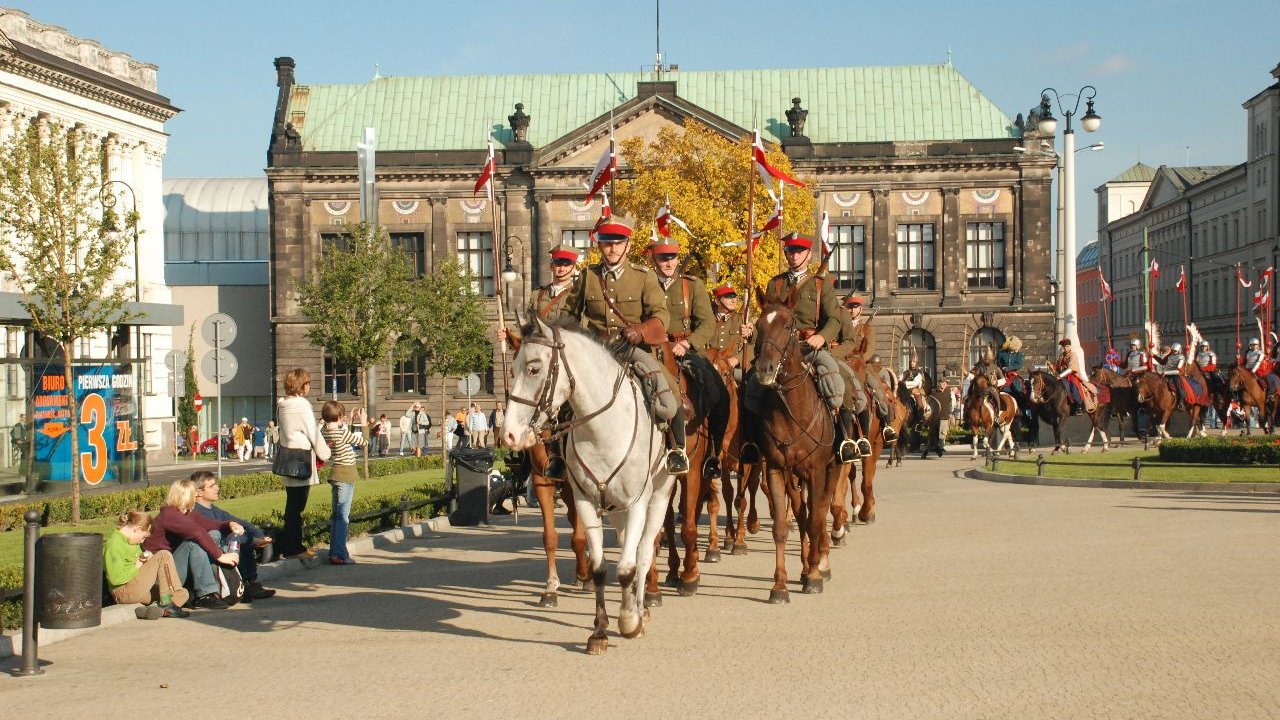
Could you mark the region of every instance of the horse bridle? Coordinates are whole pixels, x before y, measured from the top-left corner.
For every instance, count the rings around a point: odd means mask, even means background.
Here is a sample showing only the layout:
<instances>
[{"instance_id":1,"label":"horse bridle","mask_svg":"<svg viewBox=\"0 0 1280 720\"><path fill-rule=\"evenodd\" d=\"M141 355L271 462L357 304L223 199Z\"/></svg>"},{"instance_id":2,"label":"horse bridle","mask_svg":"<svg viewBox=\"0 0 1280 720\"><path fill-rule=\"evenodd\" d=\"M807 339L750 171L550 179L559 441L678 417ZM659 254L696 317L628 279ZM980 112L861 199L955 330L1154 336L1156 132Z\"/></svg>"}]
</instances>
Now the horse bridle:
<instances>
[{"instance_id":1,"label":"horse bridle","mask_svg":"<svg viewBox=\"0 0 1280 720\"><path fill-rule=\"evenodd\" d=\"M779 354L777 363L778 369L773 386L769 388L777 394L792 421L800 428L800 433L811 440L815 445L813 452L823 445L823 441L813 436L810 429L823 414L815 412L803 426L787 402L785 393L795 388L806 379L806 373L802 372L786 381L781 381L780 377L788 359L793 345L798 346L800 341L795 330L794 319L785 326L787 333L787 338L781 346L761 334L758 340L757 358L759 354L759 347L767 345L778 350ZM775 442L784 447L789 447L799 441L799 435L786 440L777 437L764 425L764 430Z\"/></svg>"},{"instance_id":2,"label":"horse bridle","mask_svg":"<svg viewBox=\"0 0 1280 720\"><path fill-rule=\"evenodd\" d=\"M537 437L545 430L550 433L543 440L554 440L608 410L617 398L619 390L627 374L627 365L621 362L609 401L596 410L580 417L575 417L562 423L554 418L553 394L562 366L568 379L570 396L576 389L576 379L564 355L565 346L560 336L561 329L553 326L551 339L535 335L528 338L523 342L549 347L552 352L546 375L539 387L534 399L523 398L513 393L508 393L508 401L534 408L529 428Z\"/></svg>"}]
</instances>

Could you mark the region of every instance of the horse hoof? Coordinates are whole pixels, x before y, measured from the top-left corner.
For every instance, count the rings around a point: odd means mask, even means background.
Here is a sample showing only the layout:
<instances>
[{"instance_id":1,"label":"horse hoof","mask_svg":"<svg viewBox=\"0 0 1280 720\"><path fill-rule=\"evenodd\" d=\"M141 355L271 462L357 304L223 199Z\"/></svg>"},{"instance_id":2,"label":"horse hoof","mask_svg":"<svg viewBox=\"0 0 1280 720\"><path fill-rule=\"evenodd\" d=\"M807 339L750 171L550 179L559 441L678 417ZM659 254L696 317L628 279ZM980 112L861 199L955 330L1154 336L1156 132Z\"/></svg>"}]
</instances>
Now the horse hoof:
<instances>
[{"instance_id":1,"label":"horse hoof","mask_svg":"<svg viewBox=\"0 0 1280 720\"><path fill-rule=\"evenodd\" d=\"M708 548L704 555L703 561L707 563L718 563L721 559L721 551Z\"/></svg>"},{"instance_id":2,"label":"horse hoof","mask_svg":"<svg viewBox=\"0 0 1280 720\"><path fill-rule=\"evenodd\" d=\"M860 517L859 516L859 520L865 524L873 524L876 519L875 513L872 512Z\"/></svg>"},{"instance_id":3,"label":"horse hoof","mask_svg":"<svg viewBox=\"0 0 1280 720\"><path fill-rule=\"evenodd\" d=\"M662 607L663 601L661 592L651 593L647 592L644 594L643 605L644 608L658 607Z\"/></svg>"},{"instance_id":4,"label":"horse hoof","mask_svg":"<svg viewBox=\"0 0 1280 720\"><path fill-rule=\"evenodd\" d=\"M733 539L726 537L722 545L722 549L725 551L732 551L734 544Z\"/></svg>"},{"instance_id":5,"label":"horse hoof","mask_svg":"<svg viewBox=\"0 0 1280 720\"><path fill-rule=\"evenodd\" d=\"M820 577L815 579L806 579L807 582L804 583L802 589L805 594L821 594L824 589L824 579Z\"/></svg>"},{"instance_id":6,"label":"horse hoof","mask_svg":"<svg viewBox=\"0 0 1280 720\"><path fill-rule=\"evenodd\" d=\"M734 544L732 548L731 554L737 556L745 555L748 554L748 546L745 544Z\"/></svg>"},{"instance_id":7,"label":"horse hoof","mask_svg":"<svg viewBox=\"0 0 1280 720\"><path fill-rule=\"evenodd\" d=\"M789 591L785 590L771 590L768 600L769 604L773 604L777 605L784 604L789 604Z\"/></svg>"},{"instance_id":8,"label":"horse hoof","mask_svg":"<svg viewBox=\"0 0 1280 720\"><path fill-rule=\"evenodd\" d=\"M589 655L602 655L606 653L608 646L608 637L591 637L588 641L586 652Z\"/></svg>"},{"instance_id":9,"label":"horse hoof","mask_svg":"<svg viewBox=\"0 0 1280 720\"><path fill-rule=\"evenodd\" d=\"M558 606L558 595L554 592L543 592L538 603L539 607L553 608Z\"/></svg>"},{"instance_id":10,"label":"horse hoof","mask_svg":"<svg viewBox=\"0 0 1280 720\"><path fill-rule=\"evenodd\" d=\"M842 548L847 546L847 534L836 537L834 535L831 540L831 548Z\"/></svg>"},{"instance_id":11,"label":"horse hoof","mask_svg":"<svg viewBox=\"0 0 1280 720\"><path fill-rule=\"evenodd\" d=\"M668 587L677 588L681 585L679 574L675 572L671 572L666 577L663 584Z\"/></svg>"},{"instance_id":12,"label":"horse hoof","mask_svg":"<svg viewBox=\"0 0 1280 720\"><path fill-rule=\"evenodd\" d=\"M828 568L829 569L824 569L820 570L820 574L823 579L831 579L832 575L832 571Z\"/></svg>"},{"instance_id":13,"label":"horse hoof","mask_svg":"<svg viewBox=\"0 0 1280 720\"><path fill-rule=\"evenodd\" d=\"M699 585L699 580L696 579L688 582L680 581L678 585L678 595L686 597L691 596L697 593Z\"/></svg>"},{"instance_id":14,"label":"horse hoof","mask_svg":"<svg viewBox=\"0 0 1280 720\"><path fill-rule=\"evenodd\" d=\"M625 632L619 626L619 634L626 639L635 639L644 637L644 624L641 620L631 632Z\"/></svg>"},{"instance_id":15,"label":"horse hoof","mask_svg":"<svg viewBox=\"0 0 1280 720\"><path fill-rule=\"evenodd\" d=\"M579 580L580 586L580 590L583 592L594 592L596 588L593 578Z\"/></svg>"},{"instance_id":16,"label":"horse hoof","mask_svg":"<svg viewBox=\"0 0 1280 720\"><path fill-rule=\"evenodd\" d=\"M753 535L758 533L760 530L760 523L758 519L749 521L748 526L748 533Z\"/></svg>"}]
</instances>

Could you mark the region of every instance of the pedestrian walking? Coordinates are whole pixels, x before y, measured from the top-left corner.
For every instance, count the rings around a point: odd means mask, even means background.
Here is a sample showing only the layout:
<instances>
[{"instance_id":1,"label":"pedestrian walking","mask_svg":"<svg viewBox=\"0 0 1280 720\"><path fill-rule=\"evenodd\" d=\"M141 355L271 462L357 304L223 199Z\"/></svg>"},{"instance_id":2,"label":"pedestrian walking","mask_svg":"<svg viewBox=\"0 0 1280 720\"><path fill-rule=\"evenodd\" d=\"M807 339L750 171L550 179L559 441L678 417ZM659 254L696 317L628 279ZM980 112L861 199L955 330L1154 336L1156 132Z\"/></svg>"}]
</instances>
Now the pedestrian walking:
<instances>
[{"instance_id":1,"label":"pedestrian walking","mask_svg":"<svg viewBox=\"0 0 1280 720\"><path fill-rule=\"evenodd\" d=\"M488 420L488 436L493 439L493 443L495 447L501 447L500 431L505 422L505 403L502 401L498 401L495 408L490 414Z\"/></svg>"},{"instance_id":2,"label":"pedestrian walking","mask_svg":"<svg viewBox=\"0 0 1280 720\"><path fill-rule=\"evenodd\" d=\"M285 558L296 557L305 561L314 558L314 552L304 546L302 538L302 514L305 509L311 487L319 483L316 460L328 461L332 453L321 436L310 401L306 397L311 385L310 375L305 369L295 368L287 373L284 380L285 397L278 401L277 414L280 419L280 455L303 454L309 461L306 476L281 475L286 494L284 512L284 523L279 540L279 551Z\"/></svg>"},{"instance_id":3,"label":"pedestrian walking","mask_svg":"<svg viewBox=\"0 0 1280 720\"><path fill-rule=\"evenodd\" d=\"M472 448L478 448L485 447L485 437L488 425L485 415L480 411L475 403L471 403L470 412L466 419L466 425L470 438L470 443Z\"/></svg>"},{"instance_id":4,"label":"pedestrian walking","mask_svg":"<svg viewBox=\"0 0 1280 720\"><path fill-rule=\"evenodd\" d=\"M270 460L274 459L276 450L279 440L279 429L274 420L270 420L265 428L266 452L266 458Z\"/></svg>"},{"instance_id":5,"label":"pedestrian walking","mask_svg":"<svg viewBox=\"0 0 1280 720\"><path fill-rule=\"evenodd\" d=\"M415 428L417 433L419 456L429 453L429 432L432 425L432 419L423 405L419 404L415 419Z\"/></svg>"},{"instance_id":6,"label":"pedestrian walking","mask_svg":"<svg viewBox=\"0 0 1280 720\"><path fill-rule=\"evenodd\" d=\"M399 419L400 442L399 447L399 452L400 456L404 456L407 450L412 452L413 446L413 441L416 436L413 429L413 425L416 415L416 410L411 405Z\"/></svg>"}]
</instances>

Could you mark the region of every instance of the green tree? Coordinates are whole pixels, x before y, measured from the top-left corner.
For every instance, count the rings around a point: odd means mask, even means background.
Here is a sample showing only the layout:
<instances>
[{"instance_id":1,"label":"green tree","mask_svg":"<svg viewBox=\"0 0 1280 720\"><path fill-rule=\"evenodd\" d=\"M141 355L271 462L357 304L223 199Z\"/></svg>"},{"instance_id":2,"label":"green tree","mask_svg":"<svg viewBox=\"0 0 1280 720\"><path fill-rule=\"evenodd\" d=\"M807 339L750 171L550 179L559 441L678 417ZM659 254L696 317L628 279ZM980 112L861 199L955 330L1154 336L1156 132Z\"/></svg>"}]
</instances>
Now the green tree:
<instances>
[{"instance_id":1,"label":"green tree","mask_svg":"<svg viewBox=\"0 0 1280 720\"><path fill-rule=\"evenodd\" d=\"M71 445L72 523L79 523L81 466L78 439L79 410L75 404L70 360L77 341L128 321L131 316L124 308L133 284L118 273L130 248L130 238L123 232L112 208L103 206L103 155L79 131L43 121L16 133L0 147L0 233L6 237L0 244L0 269L19 290L34 331L58 344L70 408L69 432ZM138 217L130 212L123 226L136 227Z\"/></svg>"},{"instance_id":2,"label":"green tree","mask_svg":"<svg viewBox=\"0 0 1280 720\"><path fill-rule=\"evenodd\" d=\"M392 246L386 234L366 223L344 226L341 244L325 248L310 277L298 279L297 288L300 311L309 320L308 337L313 343L325 349L337 363L355 369L360 379L360 395L367 402L370 397L366 369L397 354L403 328L404 302L411 285L411 270L404 254ZM364 475L368 477L368 448L366 444L363 455Z\"/></svg>"},{"instance_id":3,"label":"green tree","mask_svg":"<svg viewBox=\"0 0 1280 720\"><path fill-rule=\"evenodd\" d=\"M198 425L198 419L195 407L195 397L198 393L198 385L195 370L193 339L195 331L195 323L190 327L184 372L184 379L183 394L178 400L178 434L184 437L188 436L191 427ZM198 447L191 449L193 454L198 451Z\"/></svg>"},{"instance_id":4,"label":"green tree","mask_svg":"<svg viewBox=\"0 0 1280 720\"><path fill-rule=\"evenodd\" d=\"M483 301L470 276L454 258L448 258L437 267L434 274L416 284L410 295L405 317L411 329L407 336L407 352L424 357L431 372L441 378L441 407L440 426L442 430L447 414L448 381L473 372L480 372L492 366L493 346Z\"/></svg>"},{"instance_id":5,"label":"green tree","mask_svg":"<svg viewBox=\"0 0 1280 720\"><path fill-rule=\"evenodd\" d=\"M748 187L754 187L754 231L762 228L773 213L774 203L752 163L750 135L734 142L711 128L694 120L686 120L682 127L663 127L654 141L647 144L641 136L621 141L621 156L631 170L631 178L618 181L614 204L617 210L634 219L636 238L648 237L659 209L669 200L672 212L688 225L694 236L672 226L672 238L690 255L686 267L694 273L713 280L715 267L720 269L716 280L745 288L744 240L749 218ZM789 187L785 188L782 230L811 234L815 227L815 201L810 191ZM754 287L761 287L780 269L780 251L776 230L760 240L754 252ZM795 176L789 159L778 147L765 152L771 164ZM633 243L632 253L639 259L647 242Z\"/></svg>"}]
</instances>

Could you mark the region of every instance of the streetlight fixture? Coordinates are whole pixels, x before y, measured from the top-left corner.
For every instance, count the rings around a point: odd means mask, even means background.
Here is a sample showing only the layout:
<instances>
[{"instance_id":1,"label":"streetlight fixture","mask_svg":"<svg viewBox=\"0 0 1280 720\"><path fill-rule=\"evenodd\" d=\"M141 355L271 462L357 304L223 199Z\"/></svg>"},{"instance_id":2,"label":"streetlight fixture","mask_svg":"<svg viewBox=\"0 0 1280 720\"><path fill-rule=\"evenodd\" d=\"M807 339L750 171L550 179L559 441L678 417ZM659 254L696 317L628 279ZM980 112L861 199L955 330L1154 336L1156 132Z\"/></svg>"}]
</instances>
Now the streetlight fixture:
<instances>
[{"instance_id":1,"label":"streetlight fixture","mask_svg":"<svg viewBox=\"0 0 1280 720\"><path fill-rule=\"evenodd\" d=\"M1071 267L1063 267L1062 287L1063 293L1062 302L1064 322L1063 335L1071 340L1074 348L1080 348L1077 324L1075 261L1077 252L1076 233L1074 172L1075 136L1072 121L1078 112L1082 99L1086 104L1086 112L1080 119L1080 125L1087 132L1094 132L1100 127L1101 119L1094 107L1096 89L1090 85L1085 85L1076 93L1063 95L1051 86L1042 90L1037 129L1042 135L1053 136L1059 123L1052 113L1052 106L1056 104L1059 112L1066 120L1063 138L1062 165L1059 190L1063 199L1062 247L1066 263Z\"/></svg>"},{"instance_id":2,"label":"streetlight fixture","mask_svg":"<svg viewBox=\"0 0 1280 720\"><path fill-rule=\"evenodd\" d=\"M129 183L118 179L108 179L99 188L99 198L105 212L113 212L120 199L118 194L112 190L112 186L118 185L129 192L131 203L131 209L127 221L132 233L134 264L134 287L135 303L140 303L141 293L138 217L136 192ZM142 347L141 332L133 332L132 345L130 351L134 382L134 437L141 439L145 448L145 430L143 426ZM135 451L135 470L139 469L139 457L145 457L145 449ZM146 470L142 470L137 474L144 474Z\"/></svg>"}]
</instances>

